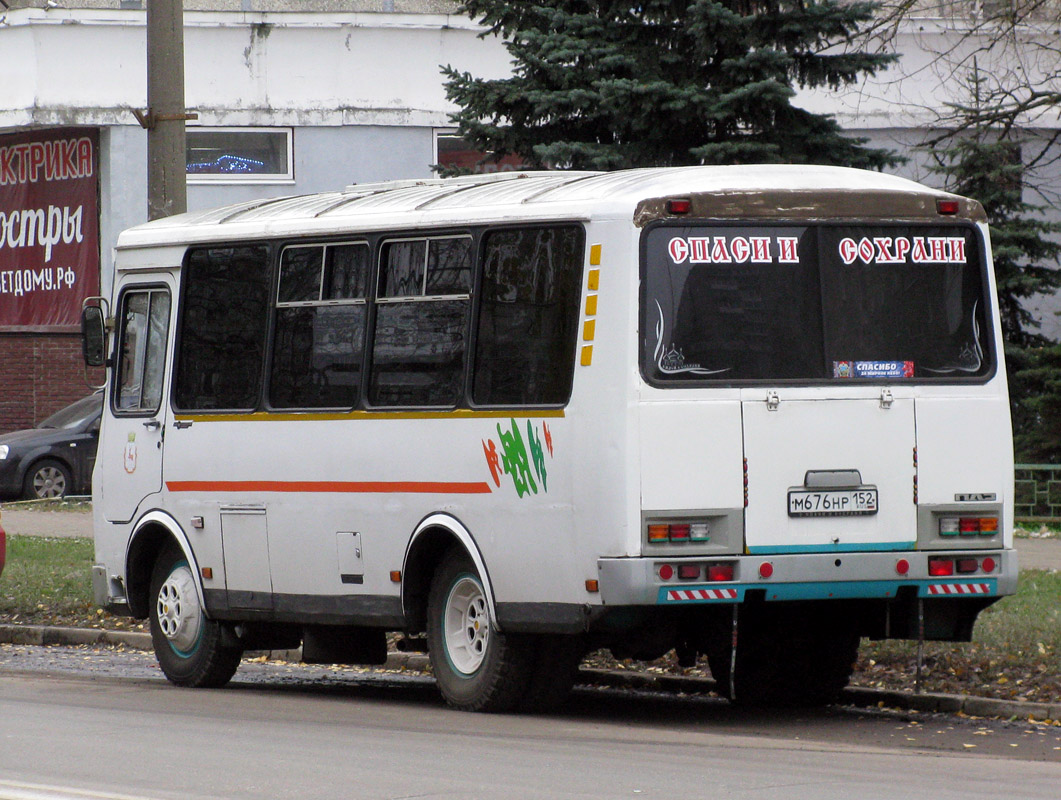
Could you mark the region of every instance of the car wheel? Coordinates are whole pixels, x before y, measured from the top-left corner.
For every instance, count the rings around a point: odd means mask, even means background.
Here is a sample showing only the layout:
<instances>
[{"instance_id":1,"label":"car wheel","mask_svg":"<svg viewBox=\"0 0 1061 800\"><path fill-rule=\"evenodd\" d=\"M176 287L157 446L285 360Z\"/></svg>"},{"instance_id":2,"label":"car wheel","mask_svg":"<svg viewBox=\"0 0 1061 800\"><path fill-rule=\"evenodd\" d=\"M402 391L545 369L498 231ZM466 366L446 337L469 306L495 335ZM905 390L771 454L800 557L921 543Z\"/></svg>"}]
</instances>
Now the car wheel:
<instances>
[{"instance_id":1,"label":"car wheel","mask_svg":"<svg viewBox=\"0 0 1061 800\"><path fill-rule=\"evenodd\" d=\"M27 473L24 482L24 496L28 499L61 499L72 487L72 480L70 471L66 466L56 460L42 460L33 465Z\"/></svg>"},{"instance_id":2,"label":"car wheel","mask_svg":"<svg viewBox=\"0 0 1061 800\"><path fill-rule=\"evenodd\" d=\"M433 579L429 595L427 633L432 666L438 687L448 704L464 711L508 711L516 707L527 685L531 663L531 655L525 637L509 637L497 630L491 617L485 588L473 564L463 552L453 551L442 562Z\"/></svg>"},{"instance_id":3,"label":"car wheel","mask_svg":"<svg viewBox=\"0 0 1061 800\"><path fill-rule=\"evenodd\" d=\"M242 656L242 648L227 636L219 623L206 617L197 593L194 575L182 551L171 545L160 554L152 574L150 594L150 633L157 660L168 680L177 685L197 688L222 686L228 682L238 667Z\"/></svg>"}]
</instances>

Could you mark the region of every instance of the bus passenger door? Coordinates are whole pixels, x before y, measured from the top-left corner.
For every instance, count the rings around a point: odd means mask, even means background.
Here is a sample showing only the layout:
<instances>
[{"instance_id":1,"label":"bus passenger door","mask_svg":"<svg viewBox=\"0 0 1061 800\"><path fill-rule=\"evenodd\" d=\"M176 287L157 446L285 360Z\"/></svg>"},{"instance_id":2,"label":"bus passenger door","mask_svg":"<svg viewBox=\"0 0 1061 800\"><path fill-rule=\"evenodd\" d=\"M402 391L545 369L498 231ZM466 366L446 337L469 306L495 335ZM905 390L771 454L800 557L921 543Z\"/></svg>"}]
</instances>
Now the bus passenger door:
<instances>
[{"instance_id":1,"label":"bus passenger door","mask_svg":"<svg viewBox=\"0 0 1061 800\"><path fill-rule=\"evenodd\" d=\"M97 463L95 495L108 522L123 523L132 520L143 498L160 491L164 440L168 405L165 401L165 381L171 313L172 282L168 276L162 276L146 285L129 286L122 291L116 307L116 343L108 405L104 410Z\"/></svg>"}]
</instances>

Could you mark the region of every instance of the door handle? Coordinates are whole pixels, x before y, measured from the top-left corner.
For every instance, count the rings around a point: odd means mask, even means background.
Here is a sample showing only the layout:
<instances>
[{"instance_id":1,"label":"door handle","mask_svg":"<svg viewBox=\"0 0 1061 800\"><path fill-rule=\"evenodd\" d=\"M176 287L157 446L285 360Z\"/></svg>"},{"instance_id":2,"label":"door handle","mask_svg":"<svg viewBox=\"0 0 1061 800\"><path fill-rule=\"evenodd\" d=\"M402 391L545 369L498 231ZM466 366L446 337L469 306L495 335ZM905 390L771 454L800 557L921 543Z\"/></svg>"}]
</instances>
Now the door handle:
<instances>
[{"instance_id":1,"label":"door handle","mask_svg":"<svg viewBox=\"0 0 1061 800\"><path fill-rule=\"evenodd\" d=\"M193 421L191 420L175 420L173 423L173 427L177 429L184 429L192 427Z\"/></svg>"},{"instance_id":2,"label":"door handle","mask_svg":"<svg viewBox=\"0 0 1061 800\"><path fill-rule=\"evenodd\" d=\"M161 427L161 422L156 419L152 419L143 422L143 426L147 429L151 431L158 431Z\"/></svg>"}]
</instances>

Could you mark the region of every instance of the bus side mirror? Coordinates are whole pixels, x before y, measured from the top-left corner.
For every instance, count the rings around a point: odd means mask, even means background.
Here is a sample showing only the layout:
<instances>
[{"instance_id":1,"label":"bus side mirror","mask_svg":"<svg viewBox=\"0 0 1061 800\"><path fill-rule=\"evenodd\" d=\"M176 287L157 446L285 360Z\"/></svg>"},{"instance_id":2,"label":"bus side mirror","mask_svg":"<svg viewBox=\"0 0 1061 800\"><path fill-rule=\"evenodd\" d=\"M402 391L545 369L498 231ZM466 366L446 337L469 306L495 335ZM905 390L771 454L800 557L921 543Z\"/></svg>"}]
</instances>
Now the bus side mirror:
<instances>
[{"instance_id":1,"label":"bus side mirror","mask_svg":"<svg viewBox=\"0 0 1061 800\"><path fill-rule=\"evenodd\" d=\"M82 310L81 321L82 343L83 358L87 367L97 367L104 366L106 362L105 351L105 323L102 309L98 306L87 306Z\"/></svg>"}]
</instances>

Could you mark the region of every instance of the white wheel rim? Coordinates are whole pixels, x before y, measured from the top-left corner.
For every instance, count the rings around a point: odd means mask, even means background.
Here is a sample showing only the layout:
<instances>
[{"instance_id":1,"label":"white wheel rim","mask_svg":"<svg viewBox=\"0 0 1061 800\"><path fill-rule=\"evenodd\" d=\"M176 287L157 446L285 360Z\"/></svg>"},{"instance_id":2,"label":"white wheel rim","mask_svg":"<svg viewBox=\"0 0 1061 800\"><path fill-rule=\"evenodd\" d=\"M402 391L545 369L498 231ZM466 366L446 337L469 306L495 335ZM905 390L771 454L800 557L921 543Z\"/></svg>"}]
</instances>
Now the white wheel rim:
<instances>
[{"instance_id":1,"label":"white wheel rim","mask_svg":"<svg viewBox=\"0 0 1061 800\"><path fill-rule=\"evenodd\" d=\"M173 649L180 654L188 654L194 650L198 643L202 622L202 611L195 588L194 578L188 566L182 564L174 569L160 588L157 600L157 616L160 629Z\"/></svg>"},{"instance_id":2,"label":"white wheel rim","mask_svg":"<svg viewBox=\"0 0 1061 800\"><path fill-rule=\"evenodd\" d=\"M458 672L467 675L475 673L481 666L486 655L490 634L490 622L487 600L480 583L471 576L463 576L455 583L448 594L444 611L443 626L444 643L449 661Z\"/></svg>"},{"instance_id":3,"label":"white wheel rim","mask_svg":"<svg viewBox=\"0 0 1061 800\"><path fill-rule=\"evenodd\" d=\"M35 473L33 482L34 492L38 498L53 498L62 496L65 491L66 483L64 475L57 467L44 467Z\"/></svg>"}]
</instances>

